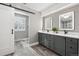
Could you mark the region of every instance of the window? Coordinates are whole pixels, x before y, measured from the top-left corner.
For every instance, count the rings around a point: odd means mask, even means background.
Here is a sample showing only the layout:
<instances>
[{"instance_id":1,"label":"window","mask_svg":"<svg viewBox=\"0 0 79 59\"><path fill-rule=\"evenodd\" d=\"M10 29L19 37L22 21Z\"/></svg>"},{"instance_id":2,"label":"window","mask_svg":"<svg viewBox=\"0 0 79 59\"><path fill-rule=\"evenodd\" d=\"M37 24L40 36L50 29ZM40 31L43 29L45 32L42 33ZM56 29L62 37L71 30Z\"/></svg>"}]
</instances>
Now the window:
<instances>
[{"instance_id":1,"label":"window","mask_svg":"<svg viewBox=\"0 0 79 59\"><path fill-rule=\"evenodd\" d=\"M26 22L26 16L19 14L15 13L15 31L25 31L26 27L25 28Z\"/></svg>"}]
</instances>

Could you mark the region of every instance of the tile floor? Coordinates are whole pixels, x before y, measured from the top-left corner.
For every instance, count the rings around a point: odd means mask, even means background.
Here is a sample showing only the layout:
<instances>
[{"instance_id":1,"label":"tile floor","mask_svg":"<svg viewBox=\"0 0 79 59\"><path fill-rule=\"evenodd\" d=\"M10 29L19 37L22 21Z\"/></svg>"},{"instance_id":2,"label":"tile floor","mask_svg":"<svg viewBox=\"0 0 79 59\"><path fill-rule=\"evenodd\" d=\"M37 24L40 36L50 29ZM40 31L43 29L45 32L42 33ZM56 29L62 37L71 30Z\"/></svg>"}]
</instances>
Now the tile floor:
<instances>
[{"instance_id":1,"label":"tile floor","mask_svg":"<svg viewBox=\"0 0 79 59\"><path fill-rule=\"evenodd\" d=\"M40 45L32 46L31 48L27 43L26 46L21 44L22 43L16 42L15 43L15 53L12 55L7 55L10 56L58 56L58 55L46 48Z\"/></svg>"}]
</instances>

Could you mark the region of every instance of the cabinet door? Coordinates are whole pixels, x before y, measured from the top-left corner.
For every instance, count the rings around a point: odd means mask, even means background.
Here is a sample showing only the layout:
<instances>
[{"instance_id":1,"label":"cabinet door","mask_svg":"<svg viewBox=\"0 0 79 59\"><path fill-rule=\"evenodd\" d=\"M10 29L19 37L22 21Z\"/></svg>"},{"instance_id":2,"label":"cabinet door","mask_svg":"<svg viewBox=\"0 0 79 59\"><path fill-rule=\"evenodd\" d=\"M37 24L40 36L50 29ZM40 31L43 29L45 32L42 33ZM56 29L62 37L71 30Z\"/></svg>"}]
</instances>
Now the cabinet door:
<instances>
[{"instance_id":1,"label":"cabinet door","mask_svg":"<svg viewBox=\"0 0 79 59\"><path fill-rule=\"evenodd\" d=\"M41 40L42 44L42 45L46 46L46 34L42 33L42 42Z\"/></svg>"},{"instance_id":2,"label":"cabinet door","mask_svg":"<svg viewBox=\"0 0 79 59\"><path fill-rule=\"evenodd\" d=\"M44 33L38 33L38 38L39 44L45 45L45 37L46 37Z\"/></svg>"},{"instance_id":3,"label":"cabinet door","mask_svg":"<svg viewBox=\"0 0 79 59\"><path fill-rule=\"evenodd\" d=\"M42 33L38 33L38 40L40 45L42 42L41 43L42 39Z\"/></svg>"},{"instance_id":4,"label":"cabinet door","mask_svg":"<svg viewBox=\"0 0 79 59\"><path fill-rule=\"evenodd\" d=\"M54 40L53 35L51 35L49 36L48 47L53 50L54 46Z\"/></svg>"},{"instance_id":5,"label":"cabinet door","mask_svg":"<svg viewBox=\"0 0 79 59\"><path fill-rule=\"evenodd\" d=\"M72 38L66 38L66 55L69 56L76 56L78 51L77 50L77 40Z\"/></svg>"},{"instance_id":6,"label":"cabinet door","mask_svg":"<svg viewBox=\"0 0 79 59\"><path fill-rule=\"evenodd\" d=\"M48 48L52 47L51 46L51 35L49 34L42 34L42 44Z\"/></svg>"},{"instance_id":7,"label":"cabinet door","mask_svg":"<svg viewBox=\"0 0 79 59\"><path fill-rule=\"evenodd\" d=\"M61 55L65 55L65 38L63 37L58 36L54 36L54 51L60 54Z\"/></svg>"},{"instance_id":8,"label":"cabinet door","mask_svg":"<svg viewBox=\"0 0 79 59\"><path fill-rule=\"evenodd\" d=\"M49 43L49 34L45 34L44 41L44 45L48 48L49 48L48 43L49 45L48 41Z\"/></svg>"},{"instance_id":9,"label":"cabinet door","mask_svg":"<svg viewBox=\"0 0 79 59\"><path fill-rule=\"evenodd\" d=\"M53 47L53 42L52 35L48 34L40 33L38 33L38 38L39 44L41 44L47 47L48 48L52 49Z\"/></svg>"}]
</instances>

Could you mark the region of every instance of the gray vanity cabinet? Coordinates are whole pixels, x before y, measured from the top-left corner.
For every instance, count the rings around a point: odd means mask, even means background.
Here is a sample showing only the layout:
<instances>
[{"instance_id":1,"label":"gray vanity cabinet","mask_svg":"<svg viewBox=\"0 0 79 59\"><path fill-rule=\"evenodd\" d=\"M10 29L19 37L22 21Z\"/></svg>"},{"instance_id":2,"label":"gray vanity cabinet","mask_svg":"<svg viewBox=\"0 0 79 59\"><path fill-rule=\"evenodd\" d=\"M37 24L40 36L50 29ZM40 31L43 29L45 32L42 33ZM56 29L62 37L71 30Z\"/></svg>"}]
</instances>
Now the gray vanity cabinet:
<instances>
[{"instance_id":1,"label":"gray vanity cabinet","mask_svg":"<svg viewBox=\"0 0 79 59\"><path fill-rule=\"evenodd\" d=\"M42 33L38 33L38 38L39 44L44 44L44 42L43 38L44 34Z\"/></svg>"},{"instance_id":2,"label":"gray vanity cabinet","mask_svg":"<svg viewBox=\"0 0 79 59\"><path fill-rule=\"evenodd\" d=\"M41 43L42 42L41 44L45 46L46 46L46 36L43 32L42 37Z\"/></svg>"},{"instance_id":3,"label":"gray vanity cabinet","mask_svg":"<svg viewBox=\"0 0 79 59\"><path fill-rule=\"evenodd\" d=\"M64 56L65 54L65 38L60 36L54 36L54 51L58 53L59 53L59 54Z\"/></svg>"},{"instance_id":4,"label":"gray vanity cabinet","mask_svg":"<svg viewBox=\"0 0 79 59\"><path fill-rule=\"evenodd\" d=\"M71 38L66 38L66 55L69 56L77 56L78 52L77 48L78 46L78 44L77 39Z\"/></svg>"},{"instance_id":5,"label":"gray vanity cabinet","mask_svg":"<svg viewBox=\"0 0 79 59\"><path fill-rule=\"evenodd\" d=\"M39 44L40 44L47 47L48 48L60 54L61 55L66 56L64 55L69 56L75 56L79 55L79 40L75 38L72 38L60 36L54 35L43 33L38 33L38 38Z\"/></svg>"},{"instance_id":6,"label":"gray vanity cabinet","mask_svg":"<svg viewBox=\"0 0 79 59\"><path fill-rule=\"evenodd\" d=\"M50 46L50 35L48 34L46 34L45 45L48 49Z\"/></svg>"},{"instance_id":7,"label":"gray vanity cabinet","mask_svg":"<svg viewBox=\"0 0 79 59\"><path fill-rule=\"evenodd\" d=\"M42 33L38 33L38 38L39 44L42 44L42 41L41 43L42 39Z\"/></svg>"},{"instance_id":8,"label":"gray vanity cabinet","mask_svg":"<svg viewBox=\"0 0 79 59\"><path fill-rule=\"evenodd\" d=\"M38 33L38 38L39 44L43 45L47 47L48 47L48 43L49 35L47 34L42 33Z\"/></svg>"},{"instance_id":9,"label":"gray vanity cabinet","mask_svg":"<svg viewBox=\"0 0 79 59\"><path fill-rule=\"evenodd\" d=\"M46 34L42 33L38 33L38 38L39 44L46 45Z\"/></svg>"},{"instance_id":10,"label":"gray vanity cabinet","mask_svg":"<svg viewBox=\"0 0 79 59\"><path fill-rule=\"evenodd\" d=\"M47 34L43 33L39 33L41 34L41 39L38 40L42 43L39 43L45 46L47 46Z\"/></svg>"},{"instance_id":11,"label":"gray vanity cabinet","mask_svg":"<svg viewBox=\"0 0 79 59\"><path fill-rule=\"evenodd\" d=\"M53 44L54 46L53 41L53 36L49 34L39 33L38 34L38 38L39 44L43 45L50 49L53 49Z\"/></svg>"},{"instance_id":12,"label":"gray vanity cabinet","mask_svg":"<svg viewBox=\"0 0 79 59\"><path fill-rule=\"evenodd\" d=\"M43 45L52 50L53 50L61 55L65 55L65 38L64 37L52 35L43 33L38 33L38 36L39 44Z\"/></svg>"},{"instance_id":13,"label":"gray vanity cabinet","mask_svg":"<svg viewBox=\"0 0 79 59\"><path fill-rule=\"evenodd\" d=\"M52 49L53 49L54 45L53 43L54 43L53 35L49 35L48 33L47 38L47 46L46 44L47 48Z\"/></svg>"},{"instance_id":14,"label":"gray vanity cabinet","mask_svg":"<svg viewBox=\"0 0 79 59\"><path fill-rule=\"evenodd\" d=\"M54 37L55 36L51 35L49 37L49 47L52 51L54 48Z\"/></svg>"},{"instance_id":15,"label":"gray vanity cabinet","mask_svg":"<svg viewBox=\"0 0 79 59\"><path fill-rule=\"evenodd\" d=\"M43 34L43 38L42 36L43 41L43 45L47 47L49 47L49 34Z\"/></svg>"}]
</instances>

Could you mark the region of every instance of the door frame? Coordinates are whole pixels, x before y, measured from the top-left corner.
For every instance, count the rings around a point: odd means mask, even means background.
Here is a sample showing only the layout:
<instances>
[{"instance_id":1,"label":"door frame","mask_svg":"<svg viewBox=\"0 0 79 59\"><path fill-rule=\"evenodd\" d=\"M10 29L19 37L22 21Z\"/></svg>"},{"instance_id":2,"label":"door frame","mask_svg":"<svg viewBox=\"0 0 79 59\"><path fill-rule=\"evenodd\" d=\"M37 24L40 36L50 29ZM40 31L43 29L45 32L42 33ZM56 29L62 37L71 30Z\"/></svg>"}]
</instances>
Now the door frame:
<instances>
[{"instance_id":1,"label":"door frame","mask_svg":"<svg viewBox=\"0 0 79 59\"><path fill-rule=\"evenodd\" d=\"M29 41L30 39L30 15L27 13L21 12L23 11L15 10L15 11L14 15L15 13L18 14L23 15L28 17L28 38L23 38L26 39ZM20 40L15 40L18 41ZM14 27L14 29L15 29L15 28ZM15 36L15 33L14 34Z\"/></svg>"}]
</instances>

